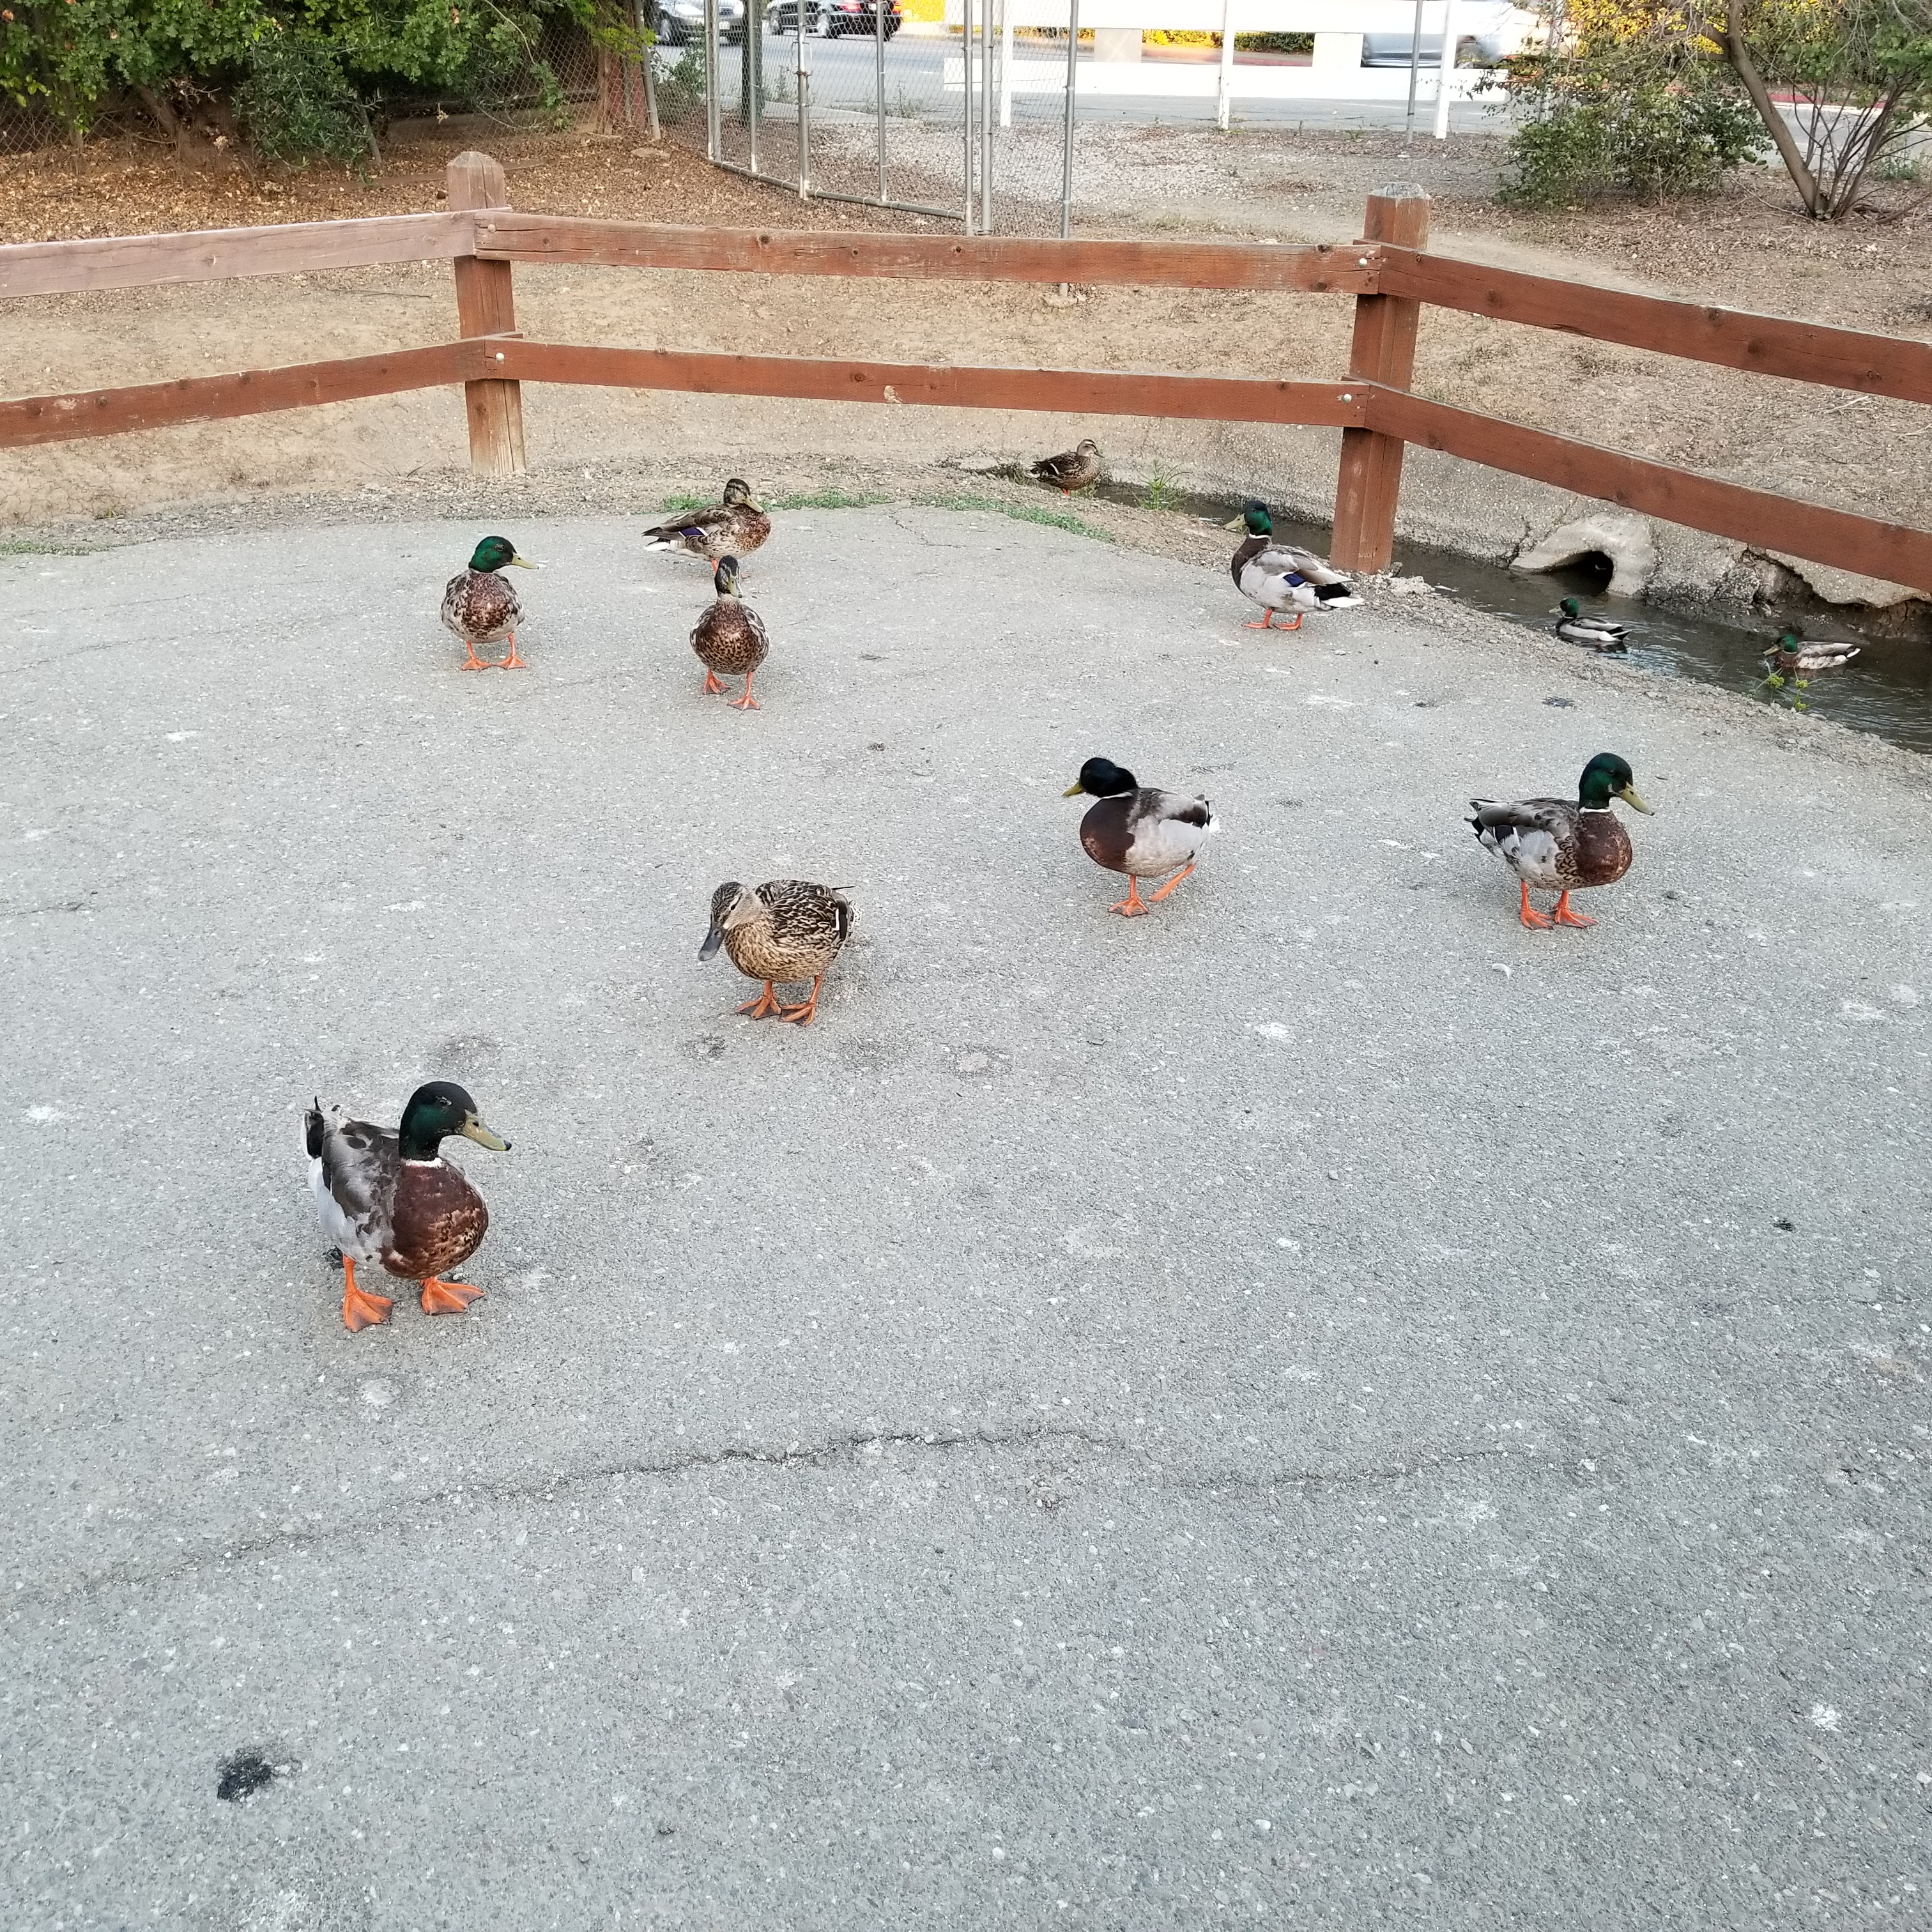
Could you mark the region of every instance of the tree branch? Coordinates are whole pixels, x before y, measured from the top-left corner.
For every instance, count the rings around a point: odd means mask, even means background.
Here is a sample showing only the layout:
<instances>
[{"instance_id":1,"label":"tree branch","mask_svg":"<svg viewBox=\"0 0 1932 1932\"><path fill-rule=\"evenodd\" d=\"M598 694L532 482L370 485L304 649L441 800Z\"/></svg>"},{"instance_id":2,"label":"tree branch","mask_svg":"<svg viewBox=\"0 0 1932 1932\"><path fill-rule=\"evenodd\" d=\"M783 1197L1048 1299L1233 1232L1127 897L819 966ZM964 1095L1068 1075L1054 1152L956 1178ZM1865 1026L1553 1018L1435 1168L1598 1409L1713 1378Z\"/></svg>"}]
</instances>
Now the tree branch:
<instances>
[{"instance_id":1,"label":"tree branch","mask_svg":"<svg viewBox=\"0 0 1932 1932\"><path fill-rule=\"evenodd\" d=\"M1748 50L1742 29L1742 0L1726 0L1726 26L1723 31L1706 30L1736 74L1767 130L1798 191L1808 214L1816 219L1823 218L1820 185Z\"/></svg>"}]
</instances>

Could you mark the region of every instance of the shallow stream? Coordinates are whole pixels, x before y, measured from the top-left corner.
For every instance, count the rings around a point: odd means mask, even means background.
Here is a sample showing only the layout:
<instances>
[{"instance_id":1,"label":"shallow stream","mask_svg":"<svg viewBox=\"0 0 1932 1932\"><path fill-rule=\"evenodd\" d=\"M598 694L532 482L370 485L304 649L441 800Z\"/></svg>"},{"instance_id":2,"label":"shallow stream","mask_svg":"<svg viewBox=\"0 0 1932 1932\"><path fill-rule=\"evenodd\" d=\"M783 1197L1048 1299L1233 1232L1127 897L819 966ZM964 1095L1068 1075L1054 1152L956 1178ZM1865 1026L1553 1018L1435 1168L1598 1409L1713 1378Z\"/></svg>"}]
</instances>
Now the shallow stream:
<instances>
[{"instance_id":1,"label":"shallow stream","mask_svg":"<svg viewBox=\"0 0 1932 1932\"><path fill-rule=\"evenodd\" d=\"M1462 602L1550 635L1558 598L1575 595L1587 614L1600 613L1627 626L1630 634L1622 661L1664 675L1685 677L1750 694L1766 704L1799 706L1916 752L1932 754L1932 651L1914 638L1864 638L1849 626L1821 617L1802 620L1808 639L1844 638L1861 644L1861 656L1843 668L1816 674L1804 690L1768 686L1763 653L1777 632L1772 618L1732 622L1707 613L1693 614L1660 604L1604 594L1606 573L1582 568L1527 575L1445 549L1397 541L1394 556L1406 574L1420 578ZM1238 502L1164 489L1156 506L1144 486L1102 482L1094 493L1107 500L1138 508L1160 507L1219 524L1238 514ZM1276 518L1276 532L1288 543L1327 556L1333 533L1328 526ZM1552 649L1582 650L1553 638Z\"/></svg>"}]
</instances>

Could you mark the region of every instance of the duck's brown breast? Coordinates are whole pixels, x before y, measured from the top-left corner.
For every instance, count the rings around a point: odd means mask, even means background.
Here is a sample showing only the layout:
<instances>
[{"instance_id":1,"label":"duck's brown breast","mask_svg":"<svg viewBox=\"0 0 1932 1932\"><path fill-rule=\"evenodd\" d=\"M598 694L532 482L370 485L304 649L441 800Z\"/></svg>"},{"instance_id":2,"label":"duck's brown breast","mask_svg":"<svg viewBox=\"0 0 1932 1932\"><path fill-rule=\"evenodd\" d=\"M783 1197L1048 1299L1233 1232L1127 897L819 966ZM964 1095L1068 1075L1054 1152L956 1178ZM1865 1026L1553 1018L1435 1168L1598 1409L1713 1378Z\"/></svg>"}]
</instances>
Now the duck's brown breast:
<instances>
[{"instance_id":1,"label":"duck's brown breast","mask_svg":"<svg viewBox=\"0 0 1932 1932\"><path fill-rule=\"evenodd\" d=\"M1572 875L1568 882L1577 886L1600 886L1615 883L1624 878L1632 861L1634 850L1627 828L1612 811L1584 810L1577 814L1579 820L1570 865L1562 869Z\"/></svg>"},{"instance_id":2,"label":"duck's brown breast","mask_svg":"<svg viewBox=\"0 0 1932 1932\"><path fill-rule=\"evenodd\" d=\"M692 635L692 649L700 661L714 671L732 675L754 672L766 659L769 644L761 622L740 602L722 600L708 608L701 616Z\"/></svg>"},{"instance_id":3,"label":"duck's brown breast","mask_svg":"<svg viewBox=\"0 0 1932 1932\"><path fill-rule=\"evenodd\" d=\"M1100 800L1084 815L1080 828L1081 844L1090 858L1104 868L1124 872L1132 840L1130 819L1136 796L1131 794Z\"/></svg>"},{"instance_id":4,"label":"duck's brown breast","mask_svg":"<svg viewBox=\"0 0 1932 1932\"><path fill-rule=\"evenodd\" d=\"M454 1166L440 1158L431 1162L401 1162L396 1184L390 1247L382 1258L386 1270L400 1277L420 1281L457 1268L476 1251L484 1236L490 1218L484 1202L465 1178Z\"/></svg>"}]
</instances>

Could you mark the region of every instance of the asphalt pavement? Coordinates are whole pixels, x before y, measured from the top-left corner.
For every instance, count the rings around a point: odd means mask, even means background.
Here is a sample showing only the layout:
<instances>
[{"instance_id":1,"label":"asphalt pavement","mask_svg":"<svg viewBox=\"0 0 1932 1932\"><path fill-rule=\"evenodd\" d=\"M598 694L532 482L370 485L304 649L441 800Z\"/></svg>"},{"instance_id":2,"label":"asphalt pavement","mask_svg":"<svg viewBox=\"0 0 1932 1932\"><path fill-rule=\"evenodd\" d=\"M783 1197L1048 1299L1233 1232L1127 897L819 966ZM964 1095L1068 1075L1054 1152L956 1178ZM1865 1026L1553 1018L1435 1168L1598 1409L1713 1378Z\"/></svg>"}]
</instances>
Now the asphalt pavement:
<instances>
[{"instance_id":1,"label":"asphalt pavement","mask_svg":"<svg viewBox=\"0 0 1932 1932\"><path fill-rule=\"evenodd\" d=\"M1930 1912L1925 1120L1932 794L1914 760L1546 644L1489 642L1418 596L1256 633L1226 576L994 514L886 507L788 513L745 577L774 639L753 713L706 698L686 641L706 573L643 548L636 520L521 523L527 672L461 675L436 604L483 528L396 521L0 558L8 626L0 1134L9 1456L2 1923L14 1932L105 1928L1175 1927L1923 1928ZM469 1313L349 1334L306 1189L300 1116L314 1094L382 1121L432 1075L464 1082L511 1152L454 1144L493 1210ZM1524 932L1510 880L1461 820L1471 794L1564 790L1598 750L1624 754L1655 812L1592 932ZM788 875L849 887L858 924L808 1030L736 1018L752 988L698 952L716 884ZM1119 920L1062 793L1091 753L1214 800L1225 830L1152 917Z\"/></svg>"}]
</instances>

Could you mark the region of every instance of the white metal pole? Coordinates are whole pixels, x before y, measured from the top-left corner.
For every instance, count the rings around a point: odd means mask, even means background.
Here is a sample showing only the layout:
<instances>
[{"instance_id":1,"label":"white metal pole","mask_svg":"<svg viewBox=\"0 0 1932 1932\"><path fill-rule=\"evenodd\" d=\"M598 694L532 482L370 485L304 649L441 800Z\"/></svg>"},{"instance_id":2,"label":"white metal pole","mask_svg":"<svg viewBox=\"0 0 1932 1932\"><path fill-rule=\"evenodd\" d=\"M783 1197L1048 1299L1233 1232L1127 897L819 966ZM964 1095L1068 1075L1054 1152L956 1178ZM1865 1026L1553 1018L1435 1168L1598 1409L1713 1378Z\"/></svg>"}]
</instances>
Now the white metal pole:
<instances>
[{"instance_id":1,"label":"white metal pole","mask_svg":"<svg viewBox=\"0 0 1932 1932\"><path fill-rule=\"evenodd\" d=\"M980 124L981 137L980 226L982 233L991 234L993 224L992 177L994 148L992 120L994 94L993 58L994 52L993 0L981 0L981 77L982 89Z\"/></svg>"},{"instance_id":2,"label":"white metal pole","mask_svg":"<svg viewBox=\"0 0 1932 1932\"><path fill-rule=\"evenodd\" d=\"M1456 64L1455 0L1444 0L1443 35L1434 130L1437 140L1446 140L1449 129L1450 90Z\"/></svg>"},{"instance_id":3,"label":"white metal pole","mask_svg":"<svg viewBox=\"0 0 1932 1932\"><path fill-rule=\"evenodd\" d=\"M1234 9L1233 0L1223 0L1217 104L1217 125L1223 132L1229 129L1231 118L1232 79L1234 52Z\"/></svg>"},{"instance_id":4,"label":"white metal pole","mask_svg":"<svg viewBox=\"0 0 1932 1932\"><path fill-rule=\"evenodd\" d=\"M808 57L807 20L808 0L795 0L795 64L796 69L798 192L801 199L809 200L811 193L809 130L809 103L810 77Z\"/></svg>"},{"instance_id":5,"label":"white metal pole","mask_svg":"<svg viewBox=\"0 0 1932 1932\"><path fill-rule=\"evenodd\" d=\"M878 177L878 199L882 204L887 198L885 89L886 86L885 56L886 41L884 10L886 0L874 0L875 53L875 100Z\"/></svg>"},{"instance_id":6,"label":"white metal pole","mask_svg":"<svg viewBox=\"0 0 1932 1932\"><path fill-rule=\"evenodd\" d=\"M1000 34L1000 125L1004 130L1012 127L1012 69L1014 39L1014 20L1012 0L1000 0L1001 32Z\"/></svg>"},{"instance_id":7,"label":"white metal pole","mask_svg":"<svg viewBox=\"0 0 1932 1932\"><path fill-rule=\"evenodd\" d=\"M962 75L964 230L969 236L974 232L974 182L975 139L974 116L973 61L973 0L961 0Z\"/></svg>"},{"instance_id":8,"label":"white metal pole","mask_svg":"<svg viewBox=\"0 0 1932 1932\"><path fill-rule=\"evenodd\" d=\"M1405 152L1412 140L1414 128L1419 74L1420 52L1422 38L1425 0L1415 0L1405 137Z\"/></svg>"},{"instance_id":9,"label":"white metal pole","mask_svg":"<svg viewBox=\"0 0 1932 1932\"><path fill-rule=\"evenodd\" d=\"M722 153L722 100L717 0L705 0L704 25L706 56L707 157L713 164L720 160Z\"/></svg>"},{"instance_id":10,"label":"white metal pole","mask_svg":"<svg viewBox=\"0 0 1932 1932\"><path fill-rule=\"evenodd\" d=\"M1070 0L1064 108L1061 225L1061 238L1070 239L1073 194L1074 148L1077 86L1077 55L1078 37L1078 0ZM1062 296L1067 292L1066 285L1062 284Z\"/></svg>"}]
</instances>

